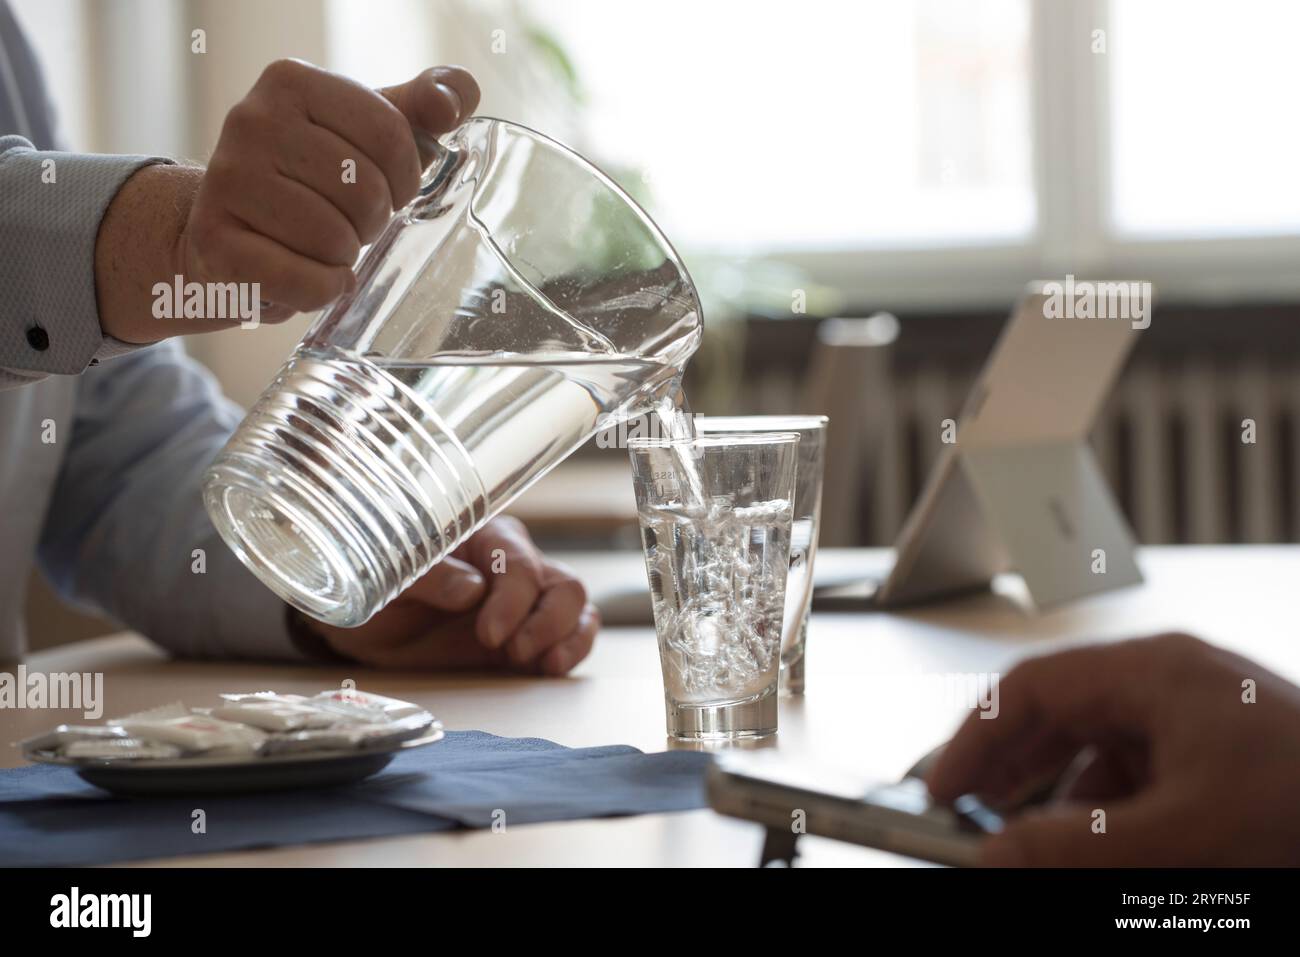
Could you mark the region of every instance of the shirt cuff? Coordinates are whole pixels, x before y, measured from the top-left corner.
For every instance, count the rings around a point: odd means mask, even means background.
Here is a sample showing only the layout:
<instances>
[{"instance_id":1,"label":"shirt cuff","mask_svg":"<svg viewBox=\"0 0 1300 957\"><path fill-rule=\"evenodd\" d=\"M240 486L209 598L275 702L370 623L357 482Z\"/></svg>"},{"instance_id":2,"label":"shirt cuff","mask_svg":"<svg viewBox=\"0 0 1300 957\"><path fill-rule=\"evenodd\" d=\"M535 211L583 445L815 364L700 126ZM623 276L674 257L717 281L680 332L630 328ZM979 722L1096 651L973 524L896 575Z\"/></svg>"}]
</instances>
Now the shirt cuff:
<instances>
[{"instance_id":1,"label":"shirt cuff","mask_svg":"<svg viewBox=\"0 0 1300 957\"><path fill-rule=\"evenodd\" d=\"M0 136L0 287L6 294L0 309L0 368L46 374L79 374L93 361L128 352L135 347L102 335L96 299L94 262L96 238L103 215L123 184L143 166L172 162L162 157L85 154L35 150L22 137Z\"/></svg>"},{"instance_id":2,"label":"shirt cuff","mask_svg":"<svg viewBox=\"0 0 1300 957\"><path fill-rule=\"evenodd\" d=\"M153 344L154 343L128 343L107 335L103 335L101 344L89 362L93 365L102 360L109 359L135 351Z\"/></svg>"}]
</instances>

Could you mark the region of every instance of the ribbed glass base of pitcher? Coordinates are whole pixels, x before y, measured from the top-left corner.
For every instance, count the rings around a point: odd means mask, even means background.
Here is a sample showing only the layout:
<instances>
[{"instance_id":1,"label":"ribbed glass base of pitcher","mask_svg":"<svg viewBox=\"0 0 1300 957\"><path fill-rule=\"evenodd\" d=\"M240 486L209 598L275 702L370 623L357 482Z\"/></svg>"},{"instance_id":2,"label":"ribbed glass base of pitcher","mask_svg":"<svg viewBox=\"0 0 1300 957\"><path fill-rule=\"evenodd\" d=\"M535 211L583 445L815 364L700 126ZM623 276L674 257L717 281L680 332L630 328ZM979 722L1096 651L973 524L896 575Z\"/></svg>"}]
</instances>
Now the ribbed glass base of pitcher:
<instances>
[{"instance_id":1,"label":"ribbed glass base of pitcher","mask_svg":"<svg viewBox=\"0 0 1300 957\"><path fill-rule=\"evenodd\" d=\"M207 509L220 535L265 584L292 605L322 622L348 627L363 623L487 519L486 495L471 458L452 430L375 365L344 353L318 353L300 350L283 368L205 476L203 494Z\"/></svg>"}]
</instances>

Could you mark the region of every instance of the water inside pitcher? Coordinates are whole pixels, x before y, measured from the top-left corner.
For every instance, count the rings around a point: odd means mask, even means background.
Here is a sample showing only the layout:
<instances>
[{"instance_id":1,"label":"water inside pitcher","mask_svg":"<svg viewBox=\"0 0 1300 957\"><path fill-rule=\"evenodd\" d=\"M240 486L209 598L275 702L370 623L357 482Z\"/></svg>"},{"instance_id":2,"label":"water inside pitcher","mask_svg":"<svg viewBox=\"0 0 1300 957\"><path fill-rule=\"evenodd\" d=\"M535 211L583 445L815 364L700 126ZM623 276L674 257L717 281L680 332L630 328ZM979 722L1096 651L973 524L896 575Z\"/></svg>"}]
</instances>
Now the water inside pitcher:
<instances>
[{"instance_id":1,"label":"water inside pitcher","mask_svg":"<svg viewBox=\"0 0 1300 957\"><path fill-rule=\"evenodd\" d=\"M701 311L691 279L671 246L643 211L603 173L562 145L516 124L476 117L443 138L416 199L396 215L360 263L357 288L320 316L204 476L204 503L222 537L253 572L286 601L317 619L342 626L360 625L603 426L658 405L677 388L685 362L699 344Z\"/></svg>"}]
</instances>

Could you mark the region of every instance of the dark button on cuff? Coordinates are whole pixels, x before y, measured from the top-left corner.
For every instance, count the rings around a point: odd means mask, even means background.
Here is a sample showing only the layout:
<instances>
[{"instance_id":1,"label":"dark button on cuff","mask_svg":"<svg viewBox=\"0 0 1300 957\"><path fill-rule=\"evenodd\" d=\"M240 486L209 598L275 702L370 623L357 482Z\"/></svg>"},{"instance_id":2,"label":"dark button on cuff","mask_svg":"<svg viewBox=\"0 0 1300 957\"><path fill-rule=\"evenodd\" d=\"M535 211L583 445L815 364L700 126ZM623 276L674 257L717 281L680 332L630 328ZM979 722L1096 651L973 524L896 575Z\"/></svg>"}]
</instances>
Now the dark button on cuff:
<instances>
[{"instance_id":1,"label":"dark button on cuff","mask_svg":"<svg viewBox=\"0 0 1300 957\"><path fill-rule=\"evenodd\" d=\"M44 351L48 349L50 343L48 334L45 329L38 326L33 326L27 330L26 338L30 346L37 351Z\"/></svg>"}]
</instances>

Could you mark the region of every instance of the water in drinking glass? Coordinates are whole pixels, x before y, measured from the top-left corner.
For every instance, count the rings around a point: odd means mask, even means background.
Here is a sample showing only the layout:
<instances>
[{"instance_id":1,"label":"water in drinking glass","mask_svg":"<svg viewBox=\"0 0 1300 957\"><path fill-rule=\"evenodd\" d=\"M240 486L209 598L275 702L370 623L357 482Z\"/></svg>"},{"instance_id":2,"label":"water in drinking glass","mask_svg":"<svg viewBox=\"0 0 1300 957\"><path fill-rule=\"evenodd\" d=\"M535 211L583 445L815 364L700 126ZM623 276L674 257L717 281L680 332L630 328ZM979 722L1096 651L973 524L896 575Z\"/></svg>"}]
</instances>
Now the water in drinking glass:
<instances>
[{"instance_id":1,"label":"water in drinking glass","mask_svg":"<svg viewBox=\"0 0 1300 957\"><path fill-rule=\"evenodd\" d=\"M664 680L668 730L676 737L715 738L762 736L777 730L776 698L787 577L798 435L790 432L758 436L718 435L629 441L640 525ZM663 413L671 421L677 413Z\"/></svg>"},{"instance_id":2,"label":"water in drinking glass","mask_svg":"<svg viewBox=\"0 0 1300 957\"><path fill-rule=\"evenodd\" d=\"M760 434L792 430L799 434L798 465L796 479L789 572L787 582L780 682L782 693L803 694L805 684L805 659L820 511L824 454L828 418L821 415L755 415L751 416L702 417L695 426L703 434Z\"/></svg>"},{"instance_id":3,"label":"water in drinking glass","mask_svg":"<svg viewBox=\"0 0 1300 957\"><path fill-rule=\"evenodd\" d=\"M774 687L779 664L790 533L791 503L787 500L764 501L734 508L725 497L702 506L646 506L639 514L667 694L677 705L720 706L755 698Z\"/></svg>"}]
</instances>

